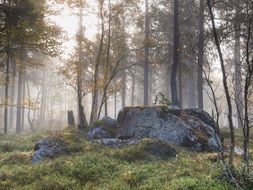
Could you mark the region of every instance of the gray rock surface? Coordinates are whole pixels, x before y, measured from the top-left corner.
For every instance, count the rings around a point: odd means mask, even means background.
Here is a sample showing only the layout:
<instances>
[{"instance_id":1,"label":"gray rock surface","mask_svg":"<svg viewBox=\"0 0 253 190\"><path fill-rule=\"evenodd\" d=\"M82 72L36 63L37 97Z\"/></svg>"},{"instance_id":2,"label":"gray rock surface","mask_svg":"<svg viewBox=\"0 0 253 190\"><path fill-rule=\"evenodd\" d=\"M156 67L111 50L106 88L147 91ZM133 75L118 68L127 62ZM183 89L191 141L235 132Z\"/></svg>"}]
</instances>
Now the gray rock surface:
<instances>
[{"instance_id":1,"label":"gray rock surface","mask_svg":"<svg viewBox=\"0 0 253 190\"><path fill-rule=\"evenodd\" d=\"M101 121L104 126L112 127L116 127L117 125L117 121L107 116L104 116Z\"/></svg>"},{"instance_id":2,"label":"gray rock surface","mask_svg":"<svg viewBox=\"0 0 253 190\"><path fill-rule=\"evenodd\" d=\"M119 113L118 117L117 122L119 129L117 134L120 139L131 138L139 139L148 138L156 138L167 142L180 147L185 147L191 150L198 151L215 151L219 150L218 142L219 140L214 130L214 123L212 119L209 114L203 111L196 109L183 110L177 109L170 109L164 106L155 106L151 107L130 107L126 108Z\"/></svg>"},{"instance_id":3,"label":"gray rock surface","mask_svg":"<svg viewBox=\"0 0 253 190\"><path fill-rule=\"evenodd\" d=\"M32 158L32 162L35 163L37 163L43 160L43 158L53 158L57 156L65 153L65 147L61 145L57 142L47 139L42 139L36 144L34 148L35 152Z\"/></svg>"},{"instance_id":4,"label":"gray rock surface","mask_svg":"<svg viewBox=\"0 0 253 190\"><path fill-rule=\"evenodd\" d=\"M121 147L131 145L138 144L139 140L134 139L122 140L117 138L114 138L110 139L101 139L93 141L95 142L102 145L110 147Z\"/></svg>"},{"instance_id":5,"label":"gray rock surface","mask_svg":"<svg viewBox=\"0 0 253 190\"><path fill-rule=\"evenodd\" d=\"M101 139L107 139L114 138L116 136L117 126L117 122L109 117L108 116L104 116L103 119L95 123L93 127L89 130L87 134L87 138L88 140Z\"/></svg>"},{"instance_id":6,"label":"gray rock surface","mask_svg":"<svg viewBox=\"0 0 253 190\"><path fill-rule=\"evenodd\" d=\"M112 138L114 137L107 129L102 126L99 126L91 128L87 134L87 138L88 140L101 139L108 138Z\"/></svg>"}]
</instances>

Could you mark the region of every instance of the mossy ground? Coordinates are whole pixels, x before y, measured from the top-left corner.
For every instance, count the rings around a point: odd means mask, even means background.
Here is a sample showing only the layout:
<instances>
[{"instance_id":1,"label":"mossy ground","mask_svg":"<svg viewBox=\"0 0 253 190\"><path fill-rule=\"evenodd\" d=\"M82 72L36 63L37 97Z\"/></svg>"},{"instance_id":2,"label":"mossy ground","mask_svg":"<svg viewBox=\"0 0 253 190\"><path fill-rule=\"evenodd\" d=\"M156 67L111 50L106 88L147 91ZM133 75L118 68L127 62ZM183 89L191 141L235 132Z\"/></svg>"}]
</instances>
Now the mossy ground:
<instances>
[{"instance_id":1,"label":"mossy ground","mask_svg":"<svg viewBox=\"0 0 253 190\"><path fill-rule=\"evenodd\" d=\"M141 144L122 148L108 148L82 140L82 134L78 134L74 131L68 129L54 134L52 138L60 139L67 144L68 150L67 154L54 159L46 159L41 163L33 165L31 162L34 144L43 137L48 136L48 133L31 135L9 135L0 137L0 190L73 190L79 190L84 189L91 190L96 189L107 190L129 190L127 189L154 190L164 189L169 190L226 190L233 189L233 187L219 179L220 170L218 162L214 162L215 155L211 153L194 153L181 150L175 157L175 152L169 152L161 157L158 150L156 152L156 144L150 140L144 140ZM158 148L161 144L158 141Z\"/></svg>"}]
</instances>

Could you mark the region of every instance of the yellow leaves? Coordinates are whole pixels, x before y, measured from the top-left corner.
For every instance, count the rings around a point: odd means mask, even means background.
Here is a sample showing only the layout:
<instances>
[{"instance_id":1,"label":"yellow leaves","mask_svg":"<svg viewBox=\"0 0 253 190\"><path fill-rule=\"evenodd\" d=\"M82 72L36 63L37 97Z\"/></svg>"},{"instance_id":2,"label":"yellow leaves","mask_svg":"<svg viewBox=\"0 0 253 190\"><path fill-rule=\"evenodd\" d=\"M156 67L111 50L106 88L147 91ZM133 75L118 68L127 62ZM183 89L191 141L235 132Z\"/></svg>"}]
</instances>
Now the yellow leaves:
<instances>
[{"instance_id":1,"label":"yellow leaves","mask_svg":"<svg viewBox=\"0 0 253 190\"><path fill-rule=\"evenodd\" d=\"M0 71L0 86L4 86L6 84L5 81L5 73L2 71Z\"/></svg>"},{"instance_id":2,"label":"yellow leaves","mask_svg":"<svg viewBox=\"0 0 253 190\"><path fill-rule=\"evenodd\" d=\"M0 106L2 106L6 104L7 106L9 104L10 100L9 96L7 99L2 98L4 99L0 99Z\"/></svg>"},{"instance_id":3,"label":"yellow leaves","mask_svg":"<svg viewBox=\"0 0 253 190\"><path fill-rule=\"evenodd\" d=\"M40 107L40 103L37 101L33 99L25 99L23 102L23 106L28 108L29 109L34 110L38 110Z\"/></svg>"}]
</instances>

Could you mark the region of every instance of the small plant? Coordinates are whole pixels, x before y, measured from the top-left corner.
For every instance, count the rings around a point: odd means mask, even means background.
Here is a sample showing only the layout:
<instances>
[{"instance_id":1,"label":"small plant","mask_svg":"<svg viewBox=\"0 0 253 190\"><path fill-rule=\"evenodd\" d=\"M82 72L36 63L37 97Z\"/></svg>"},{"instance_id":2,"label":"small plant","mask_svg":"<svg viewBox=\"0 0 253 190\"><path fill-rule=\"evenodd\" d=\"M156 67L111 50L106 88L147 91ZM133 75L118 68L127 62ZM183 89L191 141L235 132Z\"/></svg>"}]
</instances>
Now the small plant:
<instances>
[{"instance_id":1,"label":"small plant","mask_svg":"<svg viewBox=\"0 0 253 190\"><path fill-rule=\"evenodd\" d=\"M153 103L153 105L165 105L170 106L171 104L171 102L163 93L159 92L155 97L155 99Z\"/></svg>"}]
</instances>

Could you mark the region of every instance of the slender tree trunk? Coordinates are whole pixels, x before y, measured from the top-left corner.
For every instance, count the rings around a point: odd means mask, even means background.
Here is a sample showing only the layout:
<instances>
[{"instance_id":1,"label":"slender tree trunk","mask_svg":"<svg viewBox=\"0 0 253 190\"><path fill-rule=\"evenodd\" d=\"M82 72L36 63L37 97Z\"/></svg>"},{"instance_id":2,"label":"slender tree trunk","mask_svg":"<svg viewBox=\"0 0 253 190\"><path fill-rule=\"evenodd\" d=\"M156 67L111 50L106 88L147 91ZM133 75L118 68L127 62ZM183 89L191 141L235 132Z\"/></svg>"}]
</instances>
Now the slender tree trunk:
<instances>
[{"instance_id":1,"label":"slender tree trunk","mask_svg":"<svg viewBox=\"0 0 253 190\"><path fill-rule=\"evenodd\" d=\"M135 75L133 72L132 77L132 85L131 98L131 106L133 107L135 104Z\"/></svg>"},{"instance_id":2,"label":"slender tree trunk","mask_svg":"<svg viewBox=\"0 0 253 190\"><path fill-rule=\"evenodd\" d=\"M122 73L122 83L121 98L122 108L123 110L126 104L125 101L126 103L126 73L124 70Z\"/></svg>"},{"instance_id":3,"label":"slender tree trunk","mask_svg":"<svg viewBox=\"0 0 253 190\"><path fill-rule=\"evenodd\" d=\"M166 89L164 90L166 90L164 94L166 94L170 101L171 99L171 95L170 91L171 93L170 78L171 73L170 66L171 65L170 60L166 66L164 74L164 78L166 79L167 77L167 80L165 80Z\"/></svg>"},{"instance_id":4,"label":"slender tree trunk","mask_svg":"<svg viewBox=\"0 0 253 190\"><path fill-rule=\"evenodd\" d=\"M16 70L15 66L16 68L15 64L12 64L12 73L11 88L10 97L11 97L10 101L11 105L15 105L14 104L15 100L14 101L15 97L15 93L16 79ZM10 108L9 126L11 128L13 128L14 122L14 107L12 106Z\"/></svg>"},{"instance_id":5,"label":"slender tree trunk","mask_svg":"<svg viewBox=\"0 0 253 190\"><path fill-rule=\"evenodd\" d=\"M108 116L108 100L109 99L105 98L104 106L104 110L105 116ZM107 97L107 93L106 91L106 95Z\"/></svg>"},{"instance_id":6,"label":"slender tree trunk","mask_svg":"<svg viewBox=\"0 0 253 190\"><path fill-rule=\"evenodd\" d=\"M249 145L250 137L250 130L251 126L250 121L249 110L248 108L250 99L249 97L251 94L250 86L251 87L253 73L252 62L253 61L250 57L252 48L252 32L253 16L251 11L251 15L248 11L247 14L247 19L248 23L247 30L246 51L246 74L244 88L244 114L243 133L243 138L244 136L243 143L243 148L244 152L243 156L243 160L245 164L244 169L245 181L247 182L249 181L250 169Z\"/></svg>"},{"instance_id":7,"label":"slender tree trunk","mask_svg":"<svg viewBox=\"0 0 253 190\"><path fill-rule=\"evenodd\" d=\"M112 17L111 12L111 1L109 0L109 13L108 30L108 39L107 50L106 61L105 72L104 89L104 93L103 91L105 99L103 100L103 97L101 103L101 105L104 101L105 117L106 116L108 115L108 106L107 89L108 77L109 68L110 58L111 41L111 15Z\"/></svg>"},{"instance_id":8,"label":"slender tree trunk","mask_svg":"<svg viewBox=\"0 0 253 190\"><path fill-rule=\"evenodd\" d=\"M79 31L77 41L78 39L78 54L77 73L77 93L78 117L78 122L77 124L79 129L83 129L88 125L87 122L86 117L84 113L84 108L82 104L83 96L83 89L82 91L83 85L83 63L84 65L82 54L83 56L83 44L82 46L83 40L83 23L82 25L83 19L83 0L80 0L79 11Z\"/></svg>"},{"instance_id":9,"label":"slender tree trunk","mask_svg":"<svg viewBox=\"0 0 253 190\"><path fill-rule=\"evenodd\" d=\"M4 116L4 134L7 134L8 130L8 104L9 100L8 99L9 83L9 74L10 60L10 56L8 50L7 53L7 60L6 64L5 77L5 101Z\"/></svg>"},{"instance_id":10,"label":"slender tree trunk","mask_svg":"<svg viewBox=\"0 0 253 190\"><path fill-rule=\"evenodd\" d=\"M22 99L22 95L23 79L23 68L21 68L22 66L19 68L18 77L18 85L17 100L17 112L16 127L16 133L21 133L21 113L22 107L21 109L22 105L21 103Z\"/></svg>"},{"instance_id":11,"label":"slender tree trunk","mask_svg":"<svg viewBox=\"0 0 253 190\"><path fill-rule=\"evenodd\" d=\"M220 43L216 27L215 20L212 8L211 1L212 0L207 0L207 3L210 14L212 25L212 30L215 41L215 45L216 45L219 57L220 63L223 79L223 85L227 103L228 113L228 120L230 131L230 142L231 140L229 162L231 168L233 168L234 151L235 145L235 134L233 122L232 117L232 106L229 89L228 90L227 77L227 73L226 73L224 61Z\"/></svg>"},{"instance_id":12,"label":"slender tree trunk","mask_svg":"<svg viewBox=\"0 0 253 190\"><path fill-rule=\"evenodd\" d=\"M127 80L127 71L125 68L122 72L122 93L121 91L122 95L121 97L122 99L122 110L126 105L126 98L127 84L126 86ZM123 29L122 27L123 31L122 30L123 34L123 48L124 54L127 50L126 39L126 28L125 17L125 13L124 6L125 8L125 3L123 3L123 11L122 15L123 25ZM126 67L128 63L128 61L126 57L125 56L122 61L122 62Z\"/></svg>"},{"instance_id":13,"label":"slender tree trunk","mask_svg":"<svg viewBox=\"0 0 253 190\"><path fill-rule=\"evenodd\" d=\"M115 86L114 91L114 118L117 119L117 89L116 84L117 86L117 81L118 80L114 79L114 88Z\"/></svg>"},{"instance_id":14,"label":"slender tree trunk","mask_svg":"<svg viewBox=\"0 0 253 190\"><path fill-rule=\"evenodd\" d=\"M91 123L97 120L98 110L98 80L100 60L103 48L104 38L105 29L104 26L104 13L103 9L104 3L102 0L100 3L100 8L99 6L100 11L101 25L101 34L99 47L96 58L95 63L94 73L93 80L93 90L92 105L91 112L90 123Z\"/></svg>"},{"instance_id":15,"label":"slender tree trunk","mask_svg":"<svg viewBox=\"0 0 253 190\"><path fill-rule=\"evenodd\" d=\"M34 130L33 119L32 121L31 117L30 113L31 115L31 106L29 105L28 107L28 111L27 116L28 122L30 126L30 128L33 132ZM30 82L26 81L27 85L27 89L28 99L31 100L30 90L29 83Z\"/></svg>"},{"instance_id":16,"label":"slender tree trunk","mask_svg":"<svg viewBox=\"0 0 253 190\"><path fill-rule=\"evenodd\" d=\"M198 95L198 108L203 109L204 109L203 98L203 72L202 74L203 69L204 53L204 8L205 10L204 1L202 0L200 0L199 18L199 29L198 46L198 67L197 71L198 79L197 77Z\"/></svg>"},{"instance_id":17,"label":"slender tree trunk","mask_svg":"<svg viewBox=\"0 0 253 190\"><path fill-rule=\"evenodd\" d=\"M181 108L182 106L183 108L183 81L182 83L183 79L183 75L182 66L180 63L178 66L178 77L177 75L178 79L178 86L177 84L178 89L177 87L178 92L178 96Z\"/></svg>"},{"instance_id":18,"label":"slender tree trunk","mask_svg":"<svg viewBox=\"0 0 253 190\"><path fill-rule=\"evenodd\" d=\"M39 119L39 124L37 125L41 126L42 122L44 122L45 118L45 113L46 97L46 73L47 72L43 71L43 76L41 88L41 99L40 104Z\"/></svg>"},{"instance_id":19,"label":"slender tree trunk","mask_svg":"<svg viewBox=\"0 0 253 190\"><path fill-rule=\"evenodd\" d=\"M148 105L149 104L148 100L149 102L149 32L150 34L149 25L149 4L148 0L145 0L145 48L144 46L145 56L144 73L144 105Z\"/></svg>"},{"instance_id":20,"label":"slender tree trunk","mask_svg":"<svg viewBox=\"0 0 253 190\"><path fill-rule=\"evenodd\" d=\"M240 57L240 25L239 14L239 10L237 10L234 27L235 33L234 55L235 76L235 100L237 107L237 115L238 127L240 128L242 127L243 115L243 97L242 92L243 94L242 87L242 77Z\"/></svg>"},{"instance_id":21,"label":"slender tree trunk","mask_svg":"<svg viewBox=\"0 0 253 190\"><path fill-rule=\"evenodd\" d=\"M25 86L26 82L26 77L25 73L23 73L23 77L22 92L22 101L24 104L25 100L26 96L25 98L26 92L26 84ZM21 113L21 131L24 131L24 120L25 122L24 118L25 119L24 117L25 113L25 109L23 108L22 108Z\"/></svg>"},{"instance_id":22,"label":"slender tree trunk","mask_svg":"<svg viewBox=\"0 0 253 190\"><path fill-rule=\"evenodd\" d=\"M149 93L148 102L150 106L152 103L152 98L153 88L152 83L151 80L152 82L153 73L152 73L154 69L151 64L150 66L149 64Z\"/></svg>"},{"instance_id":23,"label":"slender tree trunk","mask_svg":"<svg viewBox=\"0 0 253 190\"><path fill-rule=\"evenodd\" d=\"M171 93L172 105L181 107L178 97L177 88L177 76L179 60L179 5L178 0L174 0L174 45L173 62L172 66L170 79L171 85Z\"/></svg>"}]
</instances>

